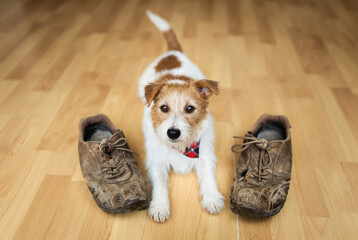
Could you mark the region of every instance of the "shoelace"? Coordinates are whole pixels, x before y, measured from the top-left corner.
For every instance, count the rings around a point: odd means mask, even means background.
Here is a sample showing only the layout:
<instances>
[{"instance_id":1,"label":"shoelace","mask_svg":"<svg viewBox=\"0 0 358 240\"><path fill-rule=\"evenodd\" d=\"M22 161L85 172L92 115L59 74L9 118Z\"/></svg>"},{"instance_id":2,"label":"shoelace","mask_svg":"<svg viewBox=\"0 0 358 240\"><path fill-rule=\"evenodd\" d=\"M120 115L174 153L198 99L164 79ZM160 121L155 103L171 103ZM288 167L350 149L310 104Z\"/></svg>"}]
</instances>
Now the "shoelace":
<instances>
[{"instance_id":1,"label":"shoelace","mask_svg":"<svg viewBox=\"0 0 358 240\"><path fill-rule=\"evenodd\" d=\"M112 143L109 139L104 139L100 142L99 147L102 157L106 154L110 154L112 151L117 150L123 151L130 152L134 154L139 155L139 154L129 149L123 147L127 144L127 142L125 138L119 138L119 139ZM110 179L114 179L122 175L123 174L120 170L123 166L124 163L118 160L119 156L118 155L113 159L111 158L103 164L104 169L103 171L111 176L107 177Z\"/></svg>"},{"instance_id":2,"label":"shoelace","mask_svg":"<svg viewBox=\"0 0 358 240\"><path fill-rule=\"evenodd\" d=\"M255 144L260 150L260 152L258 164L258 173L252 171L252 175L253 175L259 179L260 182L262 178L263 179L268 179L268 173L263 173L263 171L269 168L269 167L272 163L272 159L270 154L268 150L268 142L265 138L258 139L254 137L240 137L234 136L234 138L237 138L245 140L249 140L248 142L244 142L240 144L236 144L232 146L232 151L236 153L243 152L253 144ZM269 162L270 163L266 164L263 163L264 159L265 151L269 157ZM237 150L235 149L239 147L243 147L242 148Z\"/></svg>"}]
</instances>

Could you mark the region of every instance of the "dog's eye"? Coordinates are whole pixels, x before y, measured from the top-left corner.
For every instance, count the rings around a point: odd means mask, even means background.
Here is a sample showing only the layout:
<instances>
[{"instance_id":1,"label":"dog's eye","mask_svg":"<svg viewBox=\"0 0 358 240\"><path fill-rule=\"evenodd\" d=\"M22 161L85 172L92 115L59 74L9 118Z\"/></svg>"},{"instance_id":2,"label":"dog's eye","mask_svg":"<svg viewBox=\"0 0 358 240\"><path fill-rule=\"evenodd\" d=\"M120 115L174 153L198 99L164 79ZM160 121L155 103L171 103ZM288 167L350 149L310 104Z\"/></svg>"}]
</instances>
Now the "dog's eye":
<instances>
[{"instance_id":1,"label":"dog's eye","mask_svg":"<svg viewBox=\"0 0 358 240\"><path fill-rule=\"evenodd\" d=\"M163 105L160 107L161 111L165 113L169 111L169 107L167 105Z\"/></svg>"},{"instance_id":2,"label":"dog's eye","mask_svg":"<svg viewBox=\"0 0 358 240\"><path fill-rule=\"evenodd\" d=\"M189 105L189 106L186 107L185 110L187 113L193 113L195 111L195 107Z\"/></svg>"}]
</instances>

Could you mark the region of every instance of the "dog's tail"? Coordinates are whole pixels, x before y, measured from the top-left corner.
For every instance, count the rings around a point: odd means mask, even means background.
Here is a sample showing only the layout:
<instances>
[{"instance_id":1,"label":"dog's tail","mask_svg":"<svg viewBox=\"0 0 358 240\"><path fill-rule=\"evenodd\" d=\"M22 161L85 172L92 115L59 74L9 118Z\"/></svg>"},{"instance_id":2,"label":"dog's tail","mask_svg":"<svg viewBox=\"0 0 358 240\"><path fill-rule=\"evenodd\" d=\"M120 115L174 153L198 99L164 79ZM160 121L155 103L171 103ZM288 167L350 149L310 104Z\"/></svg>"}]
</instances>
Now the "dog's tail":
<instances>
[{"instance_id":1,"label":"dog's tail","mask_svg":"<svg viewBox=\"0 0 358 240\"><path fill-rule=\"evenodd\" d=\"M147 11L147 15L148 17L155 26L163 33L167 43L168 49L169 50L174 50L181 51L182 53L182 49L178 41L174 32L171 28L170 24L166 21L157 15L148 10Z\"/></svg>"}]
</instances>

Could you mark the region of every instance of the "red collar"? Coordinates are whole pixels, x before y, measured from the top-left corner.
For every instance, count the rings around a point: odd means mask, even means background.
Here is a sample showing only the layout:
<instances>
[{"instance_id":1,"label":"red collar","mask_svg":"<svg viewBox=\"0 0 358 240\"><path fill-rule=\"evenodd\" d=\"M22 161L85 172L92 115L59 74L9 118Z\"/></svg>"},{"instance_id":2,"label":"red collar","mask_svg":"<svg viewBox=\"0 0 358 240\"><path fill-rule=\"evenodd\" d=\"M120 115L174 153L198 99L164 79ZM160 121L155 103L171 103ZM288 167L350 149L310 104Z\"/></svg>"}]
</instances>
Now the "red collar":
<instances>
[{"instance_id":1,"label":"red collar","mask_svg":"<svg viewBox=\"0 0 358 240\"><path fill-rule=\"evenodd\" d=\"M187 147L186 148L184 152L182 153L186 156L190 158L199 158L199 152L200 142L194 142L194 143Z\"/></svg>"}]
</instances>

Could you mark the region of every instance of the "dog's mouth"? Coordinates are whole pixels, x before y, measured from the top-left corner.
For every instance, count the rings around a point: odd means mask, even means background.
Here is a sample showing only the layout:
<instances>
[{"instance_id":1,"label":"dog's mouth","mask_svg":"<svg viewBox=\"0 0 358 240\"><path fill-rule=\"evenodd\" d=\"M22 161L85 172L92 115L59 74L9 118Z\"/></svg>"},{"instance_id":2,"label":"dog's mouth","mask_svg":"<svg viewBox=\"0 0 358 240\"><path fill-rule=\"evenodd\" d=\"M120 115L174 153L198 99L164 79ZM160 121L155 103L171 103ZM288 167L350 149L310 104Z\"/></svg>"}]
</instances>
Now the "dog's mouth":
<instances>
[{"instance_id":1,"label":"dog's mouth","mask_svg":"<svg viewBox=\"0 0 358 240\"><path fill-rule=\"evenodd\" d=\"M183 139L179 139L171 140L173 139L168 139L167 143L169 147L176 150L180 152L184 152L187 147L191 145L191 143L189 143Z\"/></svg>"}]
</instances>

